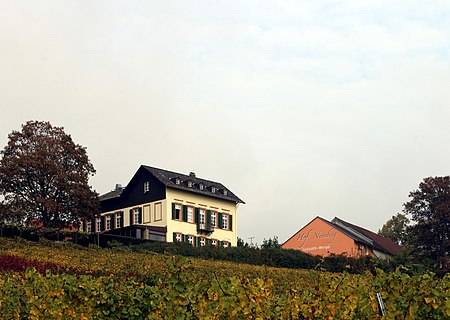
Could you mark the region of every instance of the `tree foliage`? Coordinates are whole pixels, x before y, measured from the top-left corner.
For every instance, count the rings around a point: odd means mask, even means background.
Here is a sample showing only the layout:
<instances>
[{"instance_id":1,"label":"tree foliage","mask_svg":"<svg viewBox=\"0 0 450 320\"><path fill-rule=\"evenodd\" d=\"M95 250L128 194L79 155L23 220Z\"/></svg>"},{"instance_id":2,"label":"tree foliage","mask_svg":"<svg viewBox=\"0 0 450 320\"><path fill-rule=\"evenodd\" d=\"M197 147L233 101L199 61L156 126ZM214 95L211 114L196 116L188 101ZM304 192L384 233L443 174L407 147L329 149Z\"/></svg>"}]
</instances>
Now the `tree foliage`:
<instances>
[{"instance_id":1,"label":"tree foliage","mask_svg":"<svg viewBox=\"0 0 450 320\"><path fill-rule=\"evenodd\" d=\"M392 216L392 218L387 221L377 233L381 235L390 239L400 245L402 245L406 243L408 239L408 232L407 232L410 221L406 215L401 213L397 213L399 214Z\"/></svg>"},{"instance_id":2,"label":"tree foliage","mask_svg":"<svg viewBox=\"0 0 450 320\"><path fill-rule=\"evenodd\" d=\"M420 184L418 190L410 192L409 196L411 200L404 204L404 211L411 215L412 219L415 223L410 229L410 234L412 238L411 243L417 255L426 259L430 259L435 262L438 267L445 270L449 270L450 224L450 175L443 177L429 177L424 179Z\"/></svg>"},{"instance_id":3,"label":"tree foliage","mask_svg":"<svg viewBox=\"0 0 450 320\"><path fill-rule=\"evenodd\" d=\"M244 242L244 240L242 238L238 237L237 240L237 247L247 247L249 246L248 243Z\"/></svg>"},{"instance_id":4,"label":"tree foliage","mask_svg":"<svg viewBox=\"0 0 450 320\"><path fill-rule=\"evenodd\" d=\"M278 240L278 236L274 236L272 240L272 238L266 239L263 240L263 244L261 246L262 249L281 249L281 245Z\"/></svg>"},{"instance_id":5,"label":"tree foliage","mask_svg":"<svg viewBox=\"0 0 450 320\"><path fill-rule=\"evenodd\" d=\"M63 228L72 225L77 227L80 219L90 218L99 211L98 195L88 184L88 178L96 172L89 160L85 148L73 142L71 136L65 133L63 127L53 127L49 122L29 121L23 126L21 131L13 131L8 137L8 143L0 153L0 193L4 195L3 208L7 220L12 221L17 220L27 224L38 220L44 227Z\"/></svg>"}]
</instances>

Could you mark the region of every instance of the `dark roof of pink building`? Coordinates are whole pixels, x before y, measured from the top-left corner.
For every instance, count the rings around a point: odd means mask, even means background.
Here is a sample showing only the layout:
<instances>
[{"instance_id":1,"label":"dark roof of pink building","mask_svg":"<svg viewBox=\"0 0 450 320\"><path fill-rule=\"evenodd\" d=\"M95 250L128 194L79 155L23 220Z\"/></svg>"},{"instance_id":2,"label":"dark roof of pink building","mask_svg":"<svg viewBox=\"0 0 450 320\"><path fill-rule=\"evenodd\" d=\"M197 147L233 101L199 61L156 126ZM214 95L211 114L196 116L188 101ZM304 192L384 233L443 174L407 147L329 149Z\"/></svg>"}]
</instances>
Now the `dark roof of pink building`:
<instances>
[{"instance_id":1,"label":"dark roof of pink building","mask_svg":"<svg viewBox=\"0 0 450 320\"><path fill-rule=\"evenodd\" d=\"M401 247L397 244L388 238L382 236L371 231L356 225L350 223L336 217L330 222L336 225L340 225L346 227L355 231L370 239L373 243L374 248L379 250L384 251L392 255L396 255L400 253Z\"/></svg>"}]
</instances>

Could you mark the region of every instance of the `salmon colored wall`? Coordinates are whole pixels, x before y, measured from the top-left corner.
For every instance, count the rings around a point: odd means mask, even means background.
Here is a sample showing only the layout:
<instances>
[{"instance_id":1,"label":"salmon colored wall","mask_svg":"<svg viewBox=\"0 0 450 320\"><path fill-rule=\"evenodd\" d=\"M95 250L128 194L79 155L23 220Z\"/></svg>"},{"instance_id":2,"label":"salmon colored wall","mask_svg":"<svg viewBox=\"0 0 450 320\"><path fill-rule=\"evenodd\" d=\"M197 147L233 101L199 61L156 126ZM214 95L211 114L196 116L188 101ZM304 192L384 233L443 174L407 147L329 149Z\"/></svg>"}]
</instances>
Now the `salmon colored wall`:
<instances>
[{"instance_id":1,"label":"salmon colored wall","mask_svg":"<svg viewBox=\"0 0 450 320\"><path fill-rule=\"evenodd\" d=\"M331 254L341 254L345 253L349 256L357 256L359 252L366 255L366 248L364 248L363 252L358 251L358 246L353 239L335 228L320 218L317 217L283 244L282 248L287 249L293 249L300 250L306 253L313 255L327 256Z\"/></svg>"}]
</instances>

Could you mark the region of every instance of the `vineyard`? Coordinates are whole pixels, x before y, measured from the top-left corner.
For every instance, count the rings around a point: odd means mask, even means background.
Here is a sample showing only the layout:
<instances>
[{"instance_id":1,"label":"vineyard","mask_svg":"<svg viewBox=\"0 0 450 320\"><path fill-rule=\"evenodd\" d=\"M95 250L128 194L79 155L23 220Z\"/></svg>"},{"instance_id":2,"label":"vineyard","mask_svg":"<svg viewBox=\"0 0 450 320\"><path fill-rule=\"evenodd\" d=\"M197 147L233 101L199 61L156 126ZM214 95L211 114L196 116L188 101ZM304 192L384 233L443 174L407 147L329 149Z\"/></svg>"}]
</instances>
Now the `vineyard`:
<instances>
[{"instance_id":1,"label":"vineyard","mask_svg":"<svg viewBox=\"0 0 450 320\"><path fill-rule=\"evenodd\" d=\"M388 273L378 270L376 274L353 275L348 273L328 273L317 270L299 270L263 267L219 261L192 259L152 253L134 253L121 249L84 248L65 243L43 242L38 243L0 238L0 319L443 319L450 318L450 276L436 278L433 274L411 275L404 270ZM376 294L381 293L386 311L386 316L382 317Z\"/></svg>"}]
</instances>

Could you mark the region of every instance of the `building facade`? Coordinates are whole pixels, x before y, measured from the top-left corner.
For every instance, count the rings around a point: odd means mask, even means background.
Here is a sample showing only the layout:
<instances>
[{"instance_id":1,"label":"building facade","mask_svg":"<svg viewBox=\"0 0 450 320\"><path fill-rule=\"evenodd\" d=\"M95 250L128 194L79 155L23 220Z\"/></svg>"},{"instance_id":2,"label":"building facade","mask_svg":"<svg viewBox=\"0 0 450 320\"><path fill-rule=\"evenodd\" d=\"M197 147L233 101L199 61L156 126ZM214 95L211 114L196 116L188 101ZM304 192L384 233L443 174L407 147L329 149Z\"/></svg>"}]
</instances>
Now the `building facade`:
<instances>
[{"instance_id":1,"label":"building facade","mask_svg":"<svg viewBox=\"0 0 450 320\"><path fill-rule=\"evenodd\" d=\"M169 242L186 242L196 246L210 245L227 247L237 245L237 206L244 202L223 185L217 182L199 178L193 173L187 175L147 166L141 166L124 189L118 184L114 190L100 196L101 208L101 214L93 220L85 222L84 227L86 231L99 233Z\"/></svg>"},{"instance_id":2,"label":"building facade","mask_svg":"<svg viewBox=\"0 0 450 320\"><path fill-rule=\"evenodd\" d=\"M331 222L320 217L316 217L304 227L283 243L282 248L300 250L311 255L328 256L332 254L344 254L350 257L359 257L369 255L384 259L399 254L401 247L394 242L371 231L344 221L338 218L334 218Z\"/></svg>"}]
</instances>

